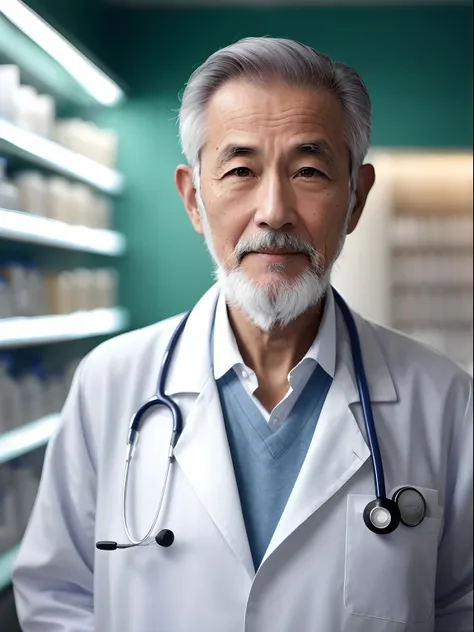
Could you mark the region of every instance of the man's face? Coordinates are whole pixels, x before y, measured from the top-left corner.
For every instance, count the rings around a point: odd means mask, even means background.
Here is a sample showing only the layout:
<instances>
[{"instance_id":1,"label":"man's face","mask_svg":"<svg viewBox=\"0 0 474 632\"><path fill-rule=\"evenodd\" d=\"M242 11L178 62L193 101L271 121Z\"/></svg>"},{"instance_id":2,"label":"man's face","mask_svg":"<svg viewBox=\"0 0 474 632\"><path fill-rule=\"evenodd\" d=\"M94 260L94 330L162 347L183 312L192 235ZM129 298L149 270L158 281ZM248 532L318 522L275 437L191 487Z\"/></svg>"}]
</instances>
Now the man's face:
<instances>
[{"instance_id":1,"label":"man's face","mask_svg":"<svg viewBox=\"0 0 474 632\"><path fill-rule=\"evenodd\" d=\"M317 93L313 90L286 87L282 84L262 86L240 81L226 83L215 95L208 105L206 142L201 151L201 191L216 255L226 269L238 265L233 252L238 241L243 237L251 237L265 228L297 235L310 243L328 261L332 261L346 217L350 197L349 180L350 174L349 155L344 136L344 123L340 106L335 96L328 92ZM252 253L244 256L240 264L248 279L259 285L274 277L270 263L284 263L284 277L297 277L309 263L307 256L300 254Z\"/></svg>"},{"instance_id":2,"label":"man's face","mask_svg":"<svg viewBox=\"0 0 474 632\"><path fill-rule=\"evenodd\" d=\"M228 81L215 92L207 107L205 141L200 154L200 180L203 206L200 210L190 180L190 168L178 167L176 182L194 227L200 234L204 234L222 271L237 273L256 289L272 288L272 294L279 293L278 286L287 288L312 270L313 278L316 260L321 278L337 256L346 221L350 198L350 158L344 134L344 119L339 101L332 93L308 88L288 87L278 82L262 85L240 80ZM348 227L349 233L355 228L373 180L367 176L354 199L354 212ZM293 245L248 248L245 244L258 245L258 237L270 233L297 237ZM244 243L244 254L238 251Z\"/></svg>"}]
</instances>

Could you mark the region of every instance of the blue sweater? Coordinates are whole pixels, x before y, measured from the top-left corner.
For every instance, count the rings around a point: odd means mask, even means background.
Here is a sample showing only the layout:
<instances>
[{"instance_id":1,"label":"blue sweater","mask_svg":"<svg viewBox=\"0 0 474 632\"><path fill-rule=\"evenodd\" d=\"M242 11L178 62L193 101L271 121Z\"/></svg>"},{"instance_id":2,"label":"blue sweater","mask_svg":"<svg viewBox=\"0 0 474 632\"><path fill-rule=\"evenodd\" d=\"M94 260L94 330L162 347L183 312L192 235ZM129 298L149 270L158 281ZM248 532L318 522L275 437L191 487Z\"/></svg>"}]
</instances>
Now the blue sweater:
<instances>
[{"instance_id":1,"label":"blue sweater","mask_svg":"<svg viewBox=\"0 0 474 632\"><path fill-rule=\"evenodd\" d=\"M285 507L306 455L332 379L318 364L312 374L284 424L273 432L241 384L234 370L229 370L217 383L245 524L255 569L260 565Z\"/></svg>"}]
</instances>

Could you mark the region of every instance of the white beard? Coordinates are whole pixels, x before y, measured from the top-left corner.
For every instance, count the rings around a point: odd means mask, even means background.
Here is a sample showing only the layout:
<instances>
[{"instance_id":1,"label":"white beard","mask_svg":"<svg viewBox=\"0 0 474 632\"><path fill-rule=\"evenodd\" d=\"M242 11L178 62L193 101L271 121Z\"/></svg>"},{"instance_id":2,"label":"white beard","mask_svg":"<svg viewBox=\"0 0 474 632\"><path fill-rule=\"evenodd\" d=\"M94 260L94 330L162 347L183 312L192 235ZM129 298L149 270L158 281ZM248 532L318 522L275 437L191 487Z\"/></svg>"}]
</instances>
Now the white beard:
<instances>
[{"instance_id":1,"label":"white beard","mask_svg":"<svg viewBox=\"0 0 474 632\"><path fill-rule=\"evenodd\" d=\"M221 266L216 265L215 277L225 295L227 302L240 310L258 327L263 331L269 331L276 326L284 327L308 310L311 306L316 306L324 296L328 287L330 274L326 273L321 276L308 268L296 278L291 281L283 278L276 279L275 283L270 283L260 286L255 285L239 267L228 272Z\"/></svg>"},{"instance_id":2,"label":"white beard","mask_svg":"<svg viewBox=\"0 0 474 632\"><path fill-rule=\"evenodd\" d=\"M335 256L327 266L323 256L313 251L309 266L295 279L289 280L284 277L285 263L268 264L276 279L264 285L257 285L249 279L238 264L228 271L218 260L213 244L212 236L204 204L200 193L199 182L196 182L196 201L202 219L204 236L208 250L216 266L214 276L228 303L243 312L257 327L266 332L277 326L284 327L312 307L318 305L326 293L329 286L332 268L343 247L351 212L348 213ZM355 196L351 196L350 211L355 201ZM265 234L259 234L265 241ZM268 230L268 235L275 232ZM238 242L236 251L240 248Z\"/></svg>"}]
</instances>

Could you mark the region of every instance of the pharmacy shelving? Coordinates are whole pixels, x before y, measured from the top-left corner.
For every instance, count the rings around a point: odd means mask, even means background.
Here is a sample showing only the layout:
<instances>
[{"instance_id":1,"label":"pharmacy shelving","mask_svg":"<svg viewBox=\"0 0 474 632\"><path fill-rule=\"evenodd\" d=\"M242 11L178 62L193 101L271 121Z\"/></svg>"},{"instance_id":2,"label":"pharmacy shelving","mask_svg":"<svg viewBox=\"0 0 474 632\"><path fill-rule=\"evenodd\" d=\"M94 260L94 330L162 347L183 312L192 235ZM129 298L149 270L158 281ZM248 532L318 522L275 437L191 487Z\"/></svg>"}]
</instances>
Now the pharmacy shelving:
<instances>
[{"instance_id":1,"label":"pharmacy shelving","mask_svg":"<svg viewBox=\"0 0 474 632\"><path fill-rule=\"evenodd\" d=\"M89 106L113 107L125 99L125 91L122 85L81 46L74 45L21 0L0 0L0 63L13 65L22 85L34 87L38 94L53 98L56 112L60 115L66 113L80 120L87 114ZM41 172L60 175L71 181L79 182L109 196L117 196L123 193L125 182L123 175L117 170L106 166L45 137L27 131L30 127L6 108L0 116L0 155L8 159L8 167L14 175L19 167L36 168ZM62 267L60 249L116 257L123 255L127 249L124 236L114 231L67 224L44 217L0 208L0 239L54 248L50 254L58 257L58 268ZM113 335L127 329L129 325L129 313L124 308L110 308L60 315L0 319L0 350L35 345ZM58 414L39 419L0 436L0 464L47 444L59 421ZM18 545L0 553L0 591L10 586L14 564L18 553ZM12 543L20 541L22 534L18 532Z\"/></svg>"},{"instance_id":2,"label":"pharmacy shelving","mask_svg":"<svg viewBox=\"0 0 474 632\"><path fill-rule=\"evenodd\" d=\"M0 436L0 464L10 461L47 444L49 440L59 424L59 414L52 414L44 417L31 423L10 431ZM0 554L0 592L10 585L12 576L13 569L18 552L19 546L17 545Z\"/></svg>"},{"instance_id":3,"label":"pharmacy shelving","mask_svg":"<svg viewBox=\"0 0 474 632\"><path fill-rule=\"evenodd\" d=\"M22 129L8 121L0 118L0 154L15 156L53 171L59 174L78 180L106 193L116 195L122 193L124 186L124 179L122 174L101 164L87 157L74 152L50 140Z\"/></svg>"},{"instance_id":4,"label":"pharmacy shelving","mask_svg":"<svg viewBox=\"0 0 474 632\"><path fill-rule=\"evenodd\" d=\"M114 106L124 99L125 93L120 81L94 59L83 47L79 48L68 40L50 24L43 19L21 0L0 0L0 63L16 64L21 70L23 82L53 95L58 102L80 107L97 105Z\"/></svg>"},{"instance_id":5,"label":"pharmacy shelving","mask_svg":"<svg viewBox=\"0 0 474 632\"><path fill-rule=\"evenodd\" d=\"M59 421L59 414L52 414L20 427L0 435L0 464L10 461L47 444L58 425Z\"/></svg>"},{"instance_id":6,"label":"pharmacy shelving","mask_svg":"<svg viewBox=\"0 0 474 632\"><path fill-rule=\"evenodd\" d=\"M0 238L52 247L111 256L119 256L124 254L126 250L126 241L123 235L115 231L78 226L47 218L17 211L13 211L0 208Z\"/></svg>"},{"instance_id":7,"label":"pharmacy shelving","mask_svg":"<svg viewBox=\"0 0 474 632\"><path fill-rule=\"evenodd\" d=\"M0 435L0 464L10 461L47 444L49 440L59 424L59 414L52 414L44 417L33 422ZM14 565L18 552L19 546L17 545L0 554L0 592L11 583L12 573Z\"/></svg>"},{"instance_id":8,"label":"pharmacy shelving","mask_svg":"<svg viewBox=\"0 0 474 632\"><path fill-rule=\"evenodd\" d=\"M60 342L98 336L115 334L127 329L129 322L129 316L127 310L120 308L106 308L79 312L62 315L4 318L0 320L0 349L15 348L39 344Z\"/></svg>"},{"instance_id":9,"label":"pharmacy shelving","mask_svg":"<svg viewBox=\"0 0 474 632\"><path fill-rule=\"evenodd\" d=\"M7 587L11 582L12 575L13 569L18 553L19 549L19 545L17 545L8 550L2 554L0 554L0 591Z\"/></svg>"},{"instance_id":10,"label":"pharmacy shelving","mask_svg":"<svg viewBox=\"0 0 474 632\"><path fill-rule=\"evenodd\" d=\"M472 363L473 316L473 225L472 202L472 154L460 152L426 153L422 155L401 154L391 157L391 216L388 231L390 235L390 285L392 290L390 312L392 316L391 325L448 355L465 369L471 371ZM443 164L443 178L437 177Z\"/></svg>"},{"instance_id":11,"label":"pharmacy shelving","mask_svg":"<svg viewBox=\"0 0 474 632\"><path fill-rule=\"evenodd\" d=\"M473 165L472 152L456 150L448 151L426 151L411 149L380 149L371 152L368 161L376 166L377 182L370 194L360 223L345 244L331 280L353 308L364 317L385 326L399 330L448 356L472 373L473 347Z\"/></svg>"}]
</instances>

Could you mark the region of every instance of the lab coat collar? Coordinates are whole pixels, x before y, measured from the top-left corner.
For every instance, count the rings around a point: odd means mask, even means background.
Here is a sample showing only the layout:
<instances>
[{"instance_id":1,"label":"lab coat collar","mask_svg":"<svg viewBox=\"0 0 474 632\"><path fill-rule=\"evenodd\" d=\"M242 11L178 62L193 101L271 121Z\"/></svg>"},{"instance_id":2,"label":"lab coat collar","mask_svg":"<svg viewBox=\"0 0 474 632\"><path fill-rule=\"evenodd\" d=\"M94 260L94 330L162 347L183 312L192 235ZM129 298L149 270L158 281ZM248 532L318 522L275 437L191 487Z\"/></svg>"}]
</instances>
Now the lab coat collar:
<instances>
[{"instance_id":1,"label":"lab coat collar","mask_svg":"<svg viewBox=\"0 0 474 632\"><path fill-rule=\"evenodd\" d=\"M335 312L335 303L332 291L328 292L324 305L324 309L318 333L300 364L308 359L313 360L332 378L334 377L336 358L336 335ZM240 365L245 366L229 321L224 297L221 293L217 304L215 328L215 339L219 341L219 345L214 345L214 377L217 381L231 369ZM293 368L297 371L298 367Z\"/></svg>"},{"instance_id":2,"label":"lab coat collar","mask_svg":"<svg viewBox=\"0 0 474 632\"><path fill-rule=\"evenodd\" d=\"M203 296L194 307L179 340L173 355L165 386L165 393L171 397L179 393L200 394L207 380L211 375L210 348L209 343L214 314L219 294L218 285L213 285Z\"/></svg>"},{"instance_id":3,"label":"lab coat collar","mask_svg":"<svg viewBox=\"0 0 474 632\"><path fill-rule=\"evenodd\" d=\"M351 310L355 320L361 343L363 361L368 384L371 402L377 403L398 401L398 396L392 376L381 347L376 331L377 326L363 318ZM349 336L341 311L336 308L336 338L337 342L336 363L336 372L335 377L341 384L349 404L360 402Z\"/></svg>"},{"instance_id":4,"label":"lab coat collar","mask_svg":"<svg viewBox=\"0 0 474 632\"><path fill-rule=\"evenodd\" d=\"M213 320L219 294L219 287L215 284L206 292L193 309L175 350L164 390L170 397L179 393L199 394L212 373L209 342ZM396 402L398 398L392 377L376 334L376 327L353 312L361 342L364 363L372 402ZM336 365L331 372L341 383L349 404L359 401L357 386L347 330L341 312L334 305L334 300L331 296L332 309L329 302L324 316L329 330L331 316L335 326L333 332L336 344ZM329 353L327 357L328 368L331 369Z\"/></svg>"}]
</instances>

